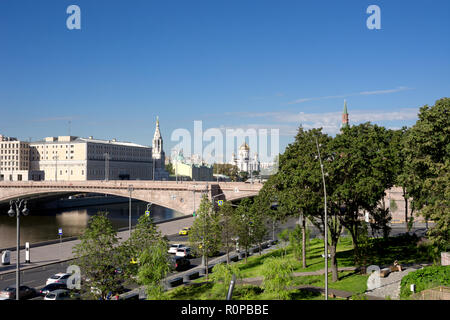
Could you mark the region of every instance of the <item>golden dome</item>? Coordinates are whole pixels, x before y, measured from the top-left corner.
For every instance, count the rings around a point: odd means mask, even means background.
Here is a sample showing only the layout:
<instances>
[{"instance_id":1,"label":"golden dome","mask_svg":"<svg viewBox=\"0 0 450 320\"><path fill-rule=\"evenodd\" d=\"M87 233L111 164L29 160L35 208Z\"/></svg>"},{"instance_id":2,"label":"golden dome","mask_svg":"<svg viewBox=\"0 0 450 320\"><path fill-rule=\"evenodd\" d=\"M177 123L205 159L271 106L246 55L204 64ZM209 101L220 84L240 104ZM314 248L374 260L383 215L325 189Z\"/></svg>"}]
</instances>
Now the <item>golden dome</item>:
<instances>
[{"instance_id":1,"label":"golden dome","mask_svg":"<svg viewBox=\"0 0 450 320\"><path fill-rule=\"evenodd\" d=\"M240 146L240 150L249 150L250 149L247 143L245 142Z\"/></svg>"}]
</instances>

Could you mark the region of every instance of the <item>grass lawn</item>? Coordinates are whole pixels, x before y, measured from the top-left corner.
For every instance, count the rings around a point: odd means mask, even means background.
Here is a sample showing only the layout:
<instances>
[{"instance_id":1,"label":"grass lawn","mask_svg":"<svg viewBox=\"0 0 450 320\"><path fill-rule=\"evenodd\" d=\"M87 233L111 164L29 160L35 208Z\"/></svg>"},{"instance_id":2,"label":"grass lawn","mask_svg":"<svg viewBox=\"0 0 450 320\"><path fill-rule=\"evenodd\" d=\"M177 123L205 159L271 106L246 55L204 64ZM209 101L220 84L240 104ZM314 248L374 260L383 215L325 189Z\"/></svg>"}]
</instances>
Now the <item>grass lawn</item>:
<instances>
[{"instance_id":1,"label":"grass lawn","mask_svg":"<svg viewBox=\"0 0 450 320\"><path fill-rule=\"evenodd\" d=\"M322 255L324 252L324 242L320 239L312 239L307 250L307 268L302 269L302 263L298 260L294 262L294 272L311 272L323 269L325 266L324 259ZM279 249L262 256L256 254L248 258L247 264L243 261L238 262L243 278L256 277L261 275L261 268L264 260L268 257L280 257L285 255L284 250L283 249ZM348 267L354 265L353 249L351 238L347 237L342 237L339 242L337 249L337 258L339 267ZM294 257L291 248L286 248L286 257L293 259ZM331 268L331 264L329 260L328 266Z\"/></svg>"},{"instance_id":2,"label":"grass lawn","mask_svg":"<svg viewBox=\"0 0 450 320\"><path fill-rule=\"evenodd\" d=\"M398 260L401 264L416 262L432 261L426 248L416 246L417 239L407 236L385 239L371 239L371 245L367 252L367 265L372 264L385 265L392 264L394 260ZM322 239L312 239L307 250L307 267L303 269L301 261L295 259L291 248L283 248L275 250L263 255L255 254L249 257L246 264L243 260L235 264L239 267L241 278L261 277L264 260L270 257L285 257L293 262L294 272L313 272L324 268L324 259L322 255L324 251L324 244ZM206 279L197 279L194 285L179 287L168 291L168 299L222 299L226 296L214 286L212 282L202 284ZM351 292L355 294L365 293L368 276L346 271L339 273L339 281L331 282L331 272L328 278L329 288ZM279 298L271 294L265 293L263 288L252 285L237 285L233 294L233 299L242 300L270 300ZM350 237L342 237L338 243L337 252L338 267L349 267L354 265L353 245ZM294 278L292 285L310 285L318 287L324 287L324 275L315 275L311 276L302 276ZM325 299L321 294L303 290L292 290L288 299L303 300L320 300Z\"/></svg>"}]
</instances>

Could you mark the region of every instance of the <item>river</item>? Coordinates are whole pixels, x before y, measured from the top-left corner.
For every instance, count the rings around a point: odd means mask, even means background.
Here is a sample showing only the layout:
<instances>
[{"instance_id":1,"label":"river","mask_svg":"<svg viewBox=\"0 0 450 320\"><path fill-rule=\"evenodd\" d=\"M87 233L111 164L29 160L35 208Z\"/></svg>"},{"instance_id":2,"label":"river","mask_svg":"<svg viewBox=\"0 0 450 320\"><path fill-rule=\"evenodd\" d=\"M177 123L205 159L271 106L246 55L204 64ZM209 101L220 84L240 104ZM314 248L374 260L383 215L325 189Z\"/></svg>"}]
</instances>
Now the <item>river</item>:
<instances>
[{"instance_id":1,"label":"river","mask_svg":"<svg viewBox=\"0 0 450 320\"><path fill-rule=\"evenodd\" d=\"M58 229L62 227L63 238L81 235L85 229L90 218L95 215L100 211L104 211L108 212L108 217L115 229L129 226L129 205L127 201L126 203L100 205L67 209L32 209L27 217L21 215L20 220L21 245L27 242L34 243L49 240L59 239ZM8 216L7 211L0 213L0 248L14 247L16 244L16 218ZM151 210L151 216L155 222L165 220L176 217L183 216L183 214L161 206L152 205ZM134 225L139 217L144 214L147 208L147 203L140 201L133 201L131 205L132 209L132 225Z\"/></svg>"}]
</instances>

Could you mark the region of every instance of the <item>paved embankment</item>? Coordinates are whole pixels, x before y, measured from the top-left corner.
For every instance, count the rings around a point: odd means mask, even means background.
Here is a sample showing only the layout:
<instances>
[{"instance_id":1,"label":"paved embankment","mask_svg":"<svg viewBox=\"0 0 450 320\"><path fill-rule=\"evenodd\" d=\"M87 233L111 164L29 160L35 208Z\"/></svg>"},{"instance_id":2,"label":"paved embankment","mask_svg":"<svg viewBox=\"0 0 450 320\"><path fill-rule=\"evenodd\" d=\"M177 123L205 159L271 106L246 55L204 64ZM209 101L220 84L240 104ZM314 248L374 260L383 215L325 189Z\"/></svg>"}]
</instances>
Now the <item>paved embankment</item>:
<instances>
[{"instance_id":1,"label":"paved embankment","mask_svg":"<svg viewBox=\"0 0 450 320\"><path fill-rule=\"evenodd\" d=\"M72 249L75 245L80 243L80 240L75 239L73 240L67 241L60 243L54 243L35 246L30 249L30 257L31 263L25 265L25 250L21 250L20 255L20 262L21 270L25 270L62 261L73 259ZM163 235L169 235L176 234L183 227L192 225L194 217L190 216L187 216L182 218L176 218L172 220L164 222L159 222L155 223ZM0 275L15 272L16 266L16 253L11 251L11 265L0 266ZM129 230L117 232L121 242L127 240L129 236Z\"/></svg>"}]
</instances>

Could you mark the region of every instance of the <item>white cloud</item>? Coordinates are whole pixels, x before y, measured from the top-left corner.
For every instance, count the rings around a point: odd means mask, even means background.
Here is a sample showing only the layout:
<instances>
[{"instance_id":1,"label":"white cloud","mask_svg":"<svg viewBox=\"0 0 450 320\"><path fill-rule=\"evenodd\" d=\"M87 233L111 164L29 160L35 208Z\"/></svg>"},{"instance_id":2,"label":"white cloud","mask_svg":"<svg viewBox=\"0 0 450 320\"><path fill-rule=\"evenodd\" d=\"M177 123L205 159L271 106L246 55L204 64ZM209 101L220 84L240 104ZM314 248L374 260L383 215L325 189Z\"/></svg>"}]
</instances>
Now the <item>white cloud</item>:
<instances>
[{"instance_id":1,"label":"white cloud","mask_svg":"<svg viewBox=\"0 0 450 320\"><path fill-rule=\"evenodd\" d=\"M373 95L386 94L399 92L408 90L412 90L413 89L403 86L402 86L392 89L381 90L369 91L364 91L356 93L329 96L315 97L304 98L293 100L295 101L288 102L288 104L297 104L310 101L329 99L346 98L346 97L364 95Z\"/></svg>"},{"instance_id":2,"label":"white cloud","mask_svg":"<svg viewBox=\"0 0 450 320\"><path fill-rule=\"evenodd\" d=\"M243 118L262 118L271 120L272 124L250 124L238 126L244 129L249 128L253 128L257 130L261 128L279 128L281 136L291 136L295 135L299 126L302 125L304 129L319 128L323 128L323 131L332 135L339 133L342 122L342 112L306 113L305 112L295 113L283 111L277 112L259 112L254 113L250 112L228 113L226 115L234 115ZM355 124L369 122L414 121L416 120L420 108L403 108L398 110L383 112L377 111L355 110L349 114L349 118L350 124ZM394 123L392 128L398 128L398 123Z\"/></svg>"}]
</instances>

